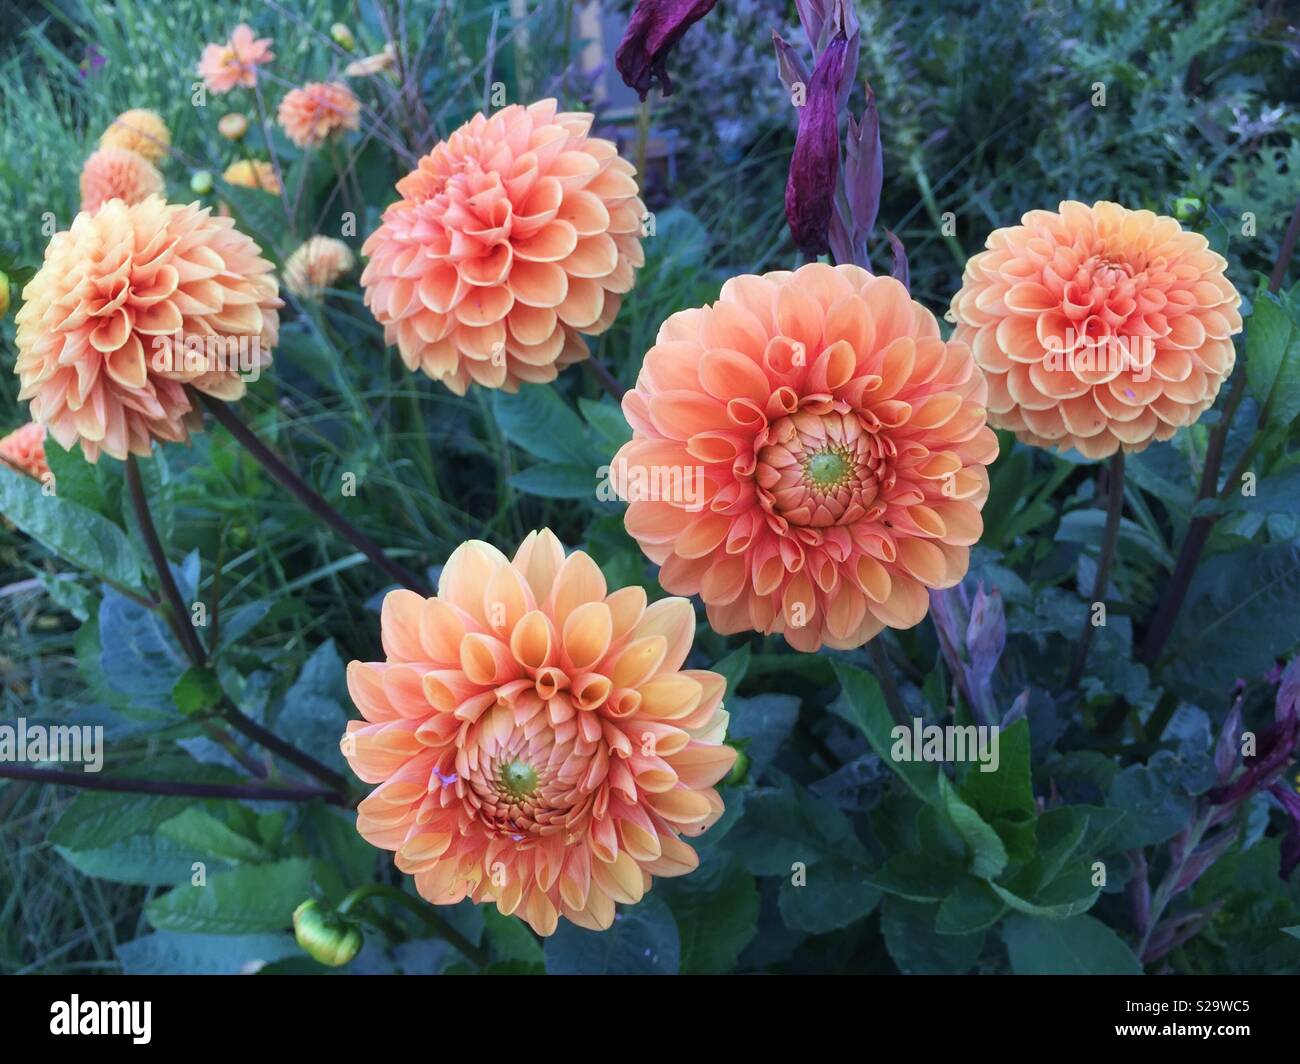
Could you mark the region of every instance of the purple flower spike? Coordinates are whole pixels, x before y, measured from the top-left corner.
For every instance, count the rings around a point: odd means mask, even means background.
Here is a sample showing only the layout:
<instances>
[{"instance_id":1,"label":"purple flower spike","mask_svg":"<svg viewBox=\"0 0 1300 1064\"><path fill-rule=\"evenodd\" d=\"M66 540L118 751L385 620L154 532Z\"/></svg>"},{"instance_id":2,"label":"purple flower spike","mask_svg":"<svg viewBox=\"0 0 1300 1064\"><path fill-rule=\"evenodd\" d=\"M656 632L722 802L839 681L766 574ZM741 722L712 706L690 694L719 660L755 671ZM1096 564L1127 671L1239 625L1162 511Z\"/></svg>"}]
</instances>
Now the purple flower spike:
<instances>
[{"instance_id":1,"label":"purple flower spike","mask_svg":"<svg viewBox=\"0 0 1300 1064\"><path fill-rule=\"evenodd\" d=\"M643 101L656 80L666 98L673 91L666 67L669 54L689 28L712 10L717 0L638 0L615 57L617 67L625 83L636 91Z\"/></svg>"},{"instance_id":2,"label":"purple flower spike","mask_svg":"<svg viewBox=\"0 0 1300 1064\"><path fill-rule=\"evenodd\" d=\"M892 254L891 276L900 281L904 287L910 289L910 268L905 248L900 238L886 227L885 232L891 248Z\"/></svg>"},{"instance_id":3,"label":"purple flower spike","mask_svg":"<svg viewBox=\"0 0 1300 1064\"><path fill-rule=\"evenodd\" d=\"M796 244L809 255L820 255L829 249L829 233L839 172L838 99L847 51L847 41L841 33L835 37L817 62L800 115L795 148L792 156L785 198L787 220Z\"/></svg>"},{"instance_id":4,"label":"purple flower spike","mask_svg":"<svg viewBox=\"0 0 1300 1064\"><path fill-rule=\"evenodd\" d=\"M796 84L808 85L810 79L806 65L803 60L788 42L783 39L779 33L774 30L772 34L777 57L779 76L788 93L793 93Z\"/></svg>"},{"instance_id":5,"label":"purple flower spike","mask_svg":"<svg viewBox=\"0 0 1300 1064\"><path fill-rule=\"evenodd\" d=\"M1270 792L1277 798L1290 817L1290 822L1287 832L1282 841L1280 871L1281 878L1287 880L1300 862L1300 796L1284 782L1279 781L1270 788Z\"/></svg>"}]
</instances>

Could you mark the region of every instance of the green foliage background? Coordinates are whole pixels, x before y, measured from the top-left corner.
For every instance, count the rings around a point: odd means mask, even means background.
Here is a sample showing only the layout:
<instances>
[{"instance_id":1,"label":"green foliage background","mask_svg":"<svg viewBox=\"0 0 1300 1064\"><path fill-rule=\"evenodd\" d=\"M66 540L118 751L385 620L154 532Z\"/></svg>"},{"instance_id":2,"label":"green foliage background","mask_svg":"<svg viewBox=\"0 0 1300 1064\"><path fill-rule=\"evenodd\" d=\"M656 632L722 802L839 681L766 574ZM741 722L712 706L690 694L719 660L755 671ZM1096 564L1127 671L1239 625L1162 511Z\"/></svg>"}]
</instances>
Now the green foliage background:
<instances>
[{"instance_id":1,"label":"green foliage background","mask_svg":"<svg viewBox=\"0 0 1300 1064\"><path fill-rule=\"evenodd\" d=\"M465 904L443 914L458 936L487 954L483 965L405 910L394 910L348 969L359 972L1140 972L1129 884L1170 869L1170 843L1197 820L1213 778L1213 746L1236 693L1251 728L1271 721L1278 673L1300 642L1300 489L1294 423L1300 408L1300 299L1294 266L1278 299L1259 293L1300 190L1300 39L1277 2L975 3L861 0L864 71L881 104L886 180L880 219L906 242L915 296L940 315L989 231L1066 198L1108 199L1181 216L1223 252L1248 303L1249 388L1230 431L1223 466L1256 474L1254 497L1222 482L1215 499L1196 501L1208 439L1219 412L1131 459L1110 607L1077 690L1064 683L1093 582L1102 525L1095 466L1004 440L967 587L1000 590L1008 638L992 684L997 706L1026 712L1004 732L997 774L893 762L887 710L867 652L793 655L778 638L718 636L701 623L691 664L727 673L732 733L748 757L748 774L724 788L727 816L701 840L701 869L656 887L600 938L565 924L543 948L519 921ZM343 665L377 657L382 574L310 518L222 431L210 431L145 463L150 498L186 597L211 603L215 677L193 675L163 623L129 597L151 578L116 461L90 466L50 444L58 506L0 468L0 532L0 718L103 724L111 773L221 783L239 770L208 727L215 683L248 715L342 772L336 740L350 714ZM423 0L404 4L309 0L250 2L9 3L0 50L0 236L14 265L39 263L46 212L64 229L77 209L80 164L118 111L151 106L167 120L176 150L164 166L171 198L187 200L193 171L219 173L237 156L215 121L252 98L190 99L197 55L243 19L276 40L267 96L338 69L329 24L348 22L365 55L395 36L411 59L422 107L385 110L394 140L353 138L339 155L302 153L275 134L292 202L218 183L215 193L279 265L307 234L337 231L342 209L357 213L357 248L409 165L393 145L420 153L485 104L485 86L503 81L511 101L558 93L569 107L592 99L561 0L529 0L525 49L508 2ZM242 404L243 416L348 517L410 567L431 573L467 537L509 546L542 525L595 556L612 584L659 585L613 505L594 497L596 472L628 434L620 412L589 373L570 369L555 387L460 399L404 369L363 307L354 275L322 304L291 305L272 369ZM0 971L319 971L288 931L294 906L310 894L335 903L359 885L402 880L352 829L348 812L328 806L95 793L0 780ZM679 93L655 107L653 130L675 145L673 167L652 169L647 192L657 223L637 286L595 352L629 386L664 317L714 298L727 275L792 266L781 201L794 123L776 84L766 29L795 20L785 2L724 3L689 35L673 68ZM1147 971L1300 971L1300 893L1276 874L1284 815L1262 795L1246 805L1231 843L1169 912L1196 920L1195 932ZM968 716L930 620L883 640L907 710L937 723ZM1164 656L1151 669L1134 658L1193 515L1219 517ZM1 374L0 426L24 422L13 377ZM13 366L13 315L0 323L4 366ZM393 91L377 84L362 94L382 111ZM208 887L187 886L194 861L206 863ZM356 474L357 496L340 495L343 474ZM90 45L106 62L80 71ZM630 118L602 115L633 137Z\"/></svg>"}]
</instances>

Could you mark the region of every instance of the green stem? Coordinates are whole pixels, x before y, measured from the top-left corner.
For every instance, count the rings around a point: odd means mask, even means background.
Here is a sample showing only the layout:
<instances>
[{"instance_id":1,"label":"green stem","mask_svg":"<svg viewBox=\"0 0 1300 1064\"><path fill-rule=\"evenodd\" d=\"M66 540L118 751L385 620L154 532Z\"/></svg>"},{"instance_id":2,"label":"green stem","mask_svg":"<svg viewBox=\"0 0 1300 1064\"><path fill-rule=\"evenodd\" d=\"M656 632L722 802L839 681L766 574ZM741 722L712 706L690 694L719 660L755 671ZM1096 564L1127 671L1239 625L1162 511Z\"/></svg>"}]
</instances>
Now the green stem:
<instances>
[{"instance_id":1,"label":"green stem","mask_svg":"<svg viewBox=\"0 0 1300 1064\"><path fill-rule=\"evenodd\" d=\"M64 785L80 789L157 795L299 802L321 800L334 805L347 806L346 798L335 792L311 786L266 786L245 783L215 784L154 780L101 775L93 773L46 769L28 765L0 763L0 778Z\"/></svg>"},{"instance_id":2,"label":"green stem","mask_svg":"<svg viewBox=\"0 0 1300 1064\"><path fill-rule=\"evenodd\" d=\"M487 952L474 944L435 912L430 905L397 888L383 884L371 884L352 891L339 906L337 911L341 915L347 915L372 898L381 898L399 903L419 917L441 937L479 967L484 967L491 961Z\"/></svg>"},{"instance_id":3,"label":"green stem","mask_svg":"<svg viewBox=\"0 0 1300 1064\"><path fill-rule=\"evenodd\" d=\"M1150 668L1157 662L1172 632L1179 612L1187 594L1192 577L1217 519L1216 515L1194 517L1190 522L1171 577L1138 654L1138 660ZM1227 438L1238 407L1244 398L1247 382L1244 361L1236 367L1231 388L1220 419L1211 434L1197 498L1197 502L1217 496L1219 474ZM1268 289L1275 294L1280 290L1300 235L1300 201L1297 201L1271 274Z\"/></svg>"},{"instance_id":4,"label":"green stem","mask_svg":"<svg viewBox=\"0 0 1300 1064\"><path fill-rule=\"evenodd\" d=\"M897 724L904 725L908 723L909 718L893 675L892 669L887 656L877 637L868 642L867 649L872 659L874 671L891 714Z\"/></svg>"},{"instance_id":5,"label":"green stem","mask_svg":"<svg viewBox=\"0 0 1300 1064\"><path fill-rule=\"evenodd\" d=\"M188 620L189 612L181 597L152 518L135 456L129 454L126 466L126 479L138 525L158 574L163 596L163 612L174 620L172 628L195 669L208 669L207 653ZM341 801L347 793L348 785L344 778L244 714L223 692L222 697L222 715L235 729L338 792Z\"/></svg>"},{"instance_id":6,"label":"green stem","mask_svg":"<svg viewBox=\"0 0 1300 1064\"><path fill-rule=\"evenodd\" d=\"M1092 594L1092 603L1104 601L1117 545L1124 502L1124 452L1120 448L1112 458L1109 467L1109 496L1107 514ZM1077 686L1085 668L1089 648L1095 628L1092 622L1090 607L1085 616L1083 626L1072 665L1067 676L1066 689L1071 690Z\"/></svg>"}]
</instances>

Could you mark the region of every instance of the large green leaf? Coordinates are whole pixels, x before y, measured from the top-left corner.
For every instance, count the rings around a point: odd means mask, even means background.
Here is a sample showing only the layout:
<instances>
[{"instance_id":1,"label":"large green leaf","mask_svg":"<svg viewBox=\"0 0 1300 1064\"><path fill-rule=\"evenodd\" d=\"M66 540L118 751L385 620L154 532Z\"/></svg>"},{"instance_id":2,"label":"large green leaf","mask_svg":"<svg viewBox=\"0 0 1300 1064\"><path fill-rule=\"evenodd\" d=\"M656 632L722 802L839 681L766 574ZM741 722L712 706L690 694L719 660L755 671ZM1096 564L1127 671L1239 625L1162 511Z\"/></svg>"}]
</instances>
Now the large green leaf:
<instances>
[{"instance_id":1,"label":"large green leaf","mask_svg":"<svg viewBox=\"0 0 1300 1064\"><path fill-rule=\"evenodd\" d=\"M231 935L278 931L290 927L294 908L309 896L312 877L311 861L294 858L272 864L244 866L210 875L203 886L181 886L149 902L144 911L152 926L159 930Z\"/></svg>"},{"instance_id":2,"label":"large green leaf","mask_svg":"<svg viewBox=\"0 0 1300 1064\"><path fill-rule=\"evenodd\" d=\"M1017 914L1008 918L1002 925L1003 938L1007 945L1013 972L1022 975L1090 974L1141 974L1142 969L1137 957L1112 929L1091 916L1081 915L1066 919L1050 919Z\"/></svg>"},{"instance_id":3,"label":"large green leaf","mask_svg":"<svg viewBox=\"0 0 1300 1064\"><path fill-rule=\"evenodd\" d=\"M583 466L591 470L593 485L595 469L604 460L591 442L582 420L564 401L554 386L523 384L515 395L499 391L493 393L493 408L498 425L509 441L535 457L556 463Z\"/></svg>"},{"instance_id":4,"label":"large green leaf","mask_svg":"<svg viewBox=\"0 0 1300 1064\"><path fill-rule=\"evenodd\" d=\"M832 709L857 727L864 735L875 753L923 800L936 806L941 804L938 780L940 774L934 765L925 762L897 759L892 755L895 742L893 731L897 726L889 712L879 685L873 675L839 660L832 663L842 688L842 697L833 704Z\"/></svg>"},{"instance_id":5,"label":"large green leaf","mask_svg":"<svg viewBox=\"0 0 1300 1064\"><path fill-rule=\"evenodd\" d=\"M292 934L212 935L159 931L119 945L118 954L127 975L233 975L256 970L265 964L302 954Z\"/></svg>"},{"instance_id":6,"label":"large green leaf","mask_svg":"<svg viewBox=\"0 0 1300 1064\"><path fill-rule=\"evenodd\" d=\"M572 975L677 974L680 968L681 945L677 927L667 906L653 894L649 894L638 903L619 912L612 927L602 932L586 930L562 919L556 931L544 944L546 973Z\"/></svg>"},{"instance_id":7,"label":"large green leaf","mask_svg":"<svg viewBox=\"0 0 1300 1064\"><path fill-rule=\"evenodd\" d=\"M961 787L962 798L996 831L1006 847L1008 856L1013 861L1026 861L1034 854L1035 808L1030 769L1030 740L1028 720L1021 719L998 732L998 768L992 772L985 772L980 764L972 765Z\"/></svg>"},{"instance_id":8,"label":"large green leaf","mask_svg":"<svg viewBox=\"0 0 1300 1064\"><path fill-rule=\"evenodd\" d=\"M57 494L45 495L40 483L0 462L0 512L15 525L56 555L110 583L146 596L139 560L125 532L116 524L92 510Z\"/></svg>"},{"instance_id":9,"label":"large green leaf","mask_svg":"<svg viewBox=\"0 0 1300 1064\"><path fill-rule=\"evenodd\" d=\"M1237 677L1265 673L1300 640L1300 612L1293 607L1300 598L1300 548L1291 542L1252 546L1207 558L1197 569L1165 652L1169 663L1162 674L1189 697L1218 696L1231 689Z\"/></svg>"},{"instance_id":10,"label":"large green leaf","mask_svg":"<svg viewBox=\"0 0 1300 1064\"><path fill-rule=\"evenodd\" d=\"M779 904L783 920L790 929L817 934L825 933L849 926L870 913L880 901L881 891L871 882L863 867L836 859L820 862L805 871L805 883L797 886L788 874L781 882Z\"/></svg>"},{"instance_id":11,"label":"large green leaf","mask_svg":"<svg viewBox=\"0 0 1300 1064\"><path fill-rule=\"evenodd\" d=\"M186 797L100 791L83 791L74 799L51 830L47 839L53 844L71 851L104 849L131 836L151 831L164 822L181 813L194 799Z\"/></svg>"},{"instance_id":12,"label":"large green leaf","mask_svg":"<svg viewBox=\"0 0 1300 1064\"><path fill-rule=\"evenodd\" d=\"M1007 851L996 831L973 809L963 801L945 775L939 773L938 778L942 806L970 850L972 873L979 877L991 879L1001 874L1008 861Z\"/></svg>"},{"instance_id":13,"label":"large green leaf","mask_svg":"<svg viewBox=\"0 0 1300 1064\"><path fill-rule=\"evenodd\" d=\"M1246 356L1246 372L1251 394L1269 413L1270 419L1287 425L1300 414L1300 330L1293 315L1278 297L1268 292L1261 292L1257 295L1247 327Z\"/></svg>"},{"instance_id":14,"label":"large green leaf","mask_svg":"<svg viewBox=\"0 0 1300 1064\"><path fill-rule=\"evenodd\" d=\"M655 886L670 908L678 928L681 945L681 973L686 974L724 974L734 967L741 953L757 933L759 894L753 876L735 864L727 864L716 874L704 875L705 869L692 876L665 880Z\"/></svg>"},{"instance_id":15,"label":"large green leaf","mask_svg":"<svg viewBox=\"0 0 1300 1064\"><path fill-rule=\"evenodd\" d=\"M206 853L157 833L133 835L104 848L73 850L63 847L56 847L58 853L73 866L86 875L116 882L171 887L190 882L195 862L204 862L209 858Z\"/></svg>"}]
</instances>

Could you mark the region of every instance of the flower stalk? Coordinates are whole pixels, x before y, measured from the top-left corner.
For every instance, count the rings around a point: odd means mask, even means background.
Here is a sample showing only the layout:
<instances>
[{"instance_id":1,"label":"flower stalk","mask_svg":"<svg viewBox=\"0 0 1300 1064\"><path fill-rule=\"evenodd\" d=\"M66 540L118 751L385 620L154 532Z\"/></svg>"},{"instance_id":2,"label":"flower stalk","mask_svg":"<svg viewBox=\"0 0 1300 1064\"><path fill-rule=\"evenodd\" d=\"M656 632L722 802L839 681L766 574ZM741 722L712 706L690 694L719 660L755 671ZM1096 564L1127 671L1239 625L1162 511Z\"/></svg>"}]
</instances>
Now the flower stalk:
<instances>
[{"instance_id":1,"label":"flower stalk","mask_svg":"<svg viewBox=\"0 0 1300 1064\"><path fill-rule=\"evenodd\" d=\"M1092 594L1092 603L1102 602L1105 597L1117 547L1124 502L1125 453L1120 448L1111 458L1108 467L1108 507ZM1086 613L1073 660L1066 682L1066 689L1076 688L1083 674L1091 641L1095 630L1090 608Z\"/></svg>"},{"instance_id":2,"label":"flower stalk","mask_svg":"<svg viewBox=\"0 0 1300 1064\"><path fill-rule=\"evenodd\" d=\"M423 580L388 556L377 544L348 521L316 492L252 431L225 402L199 393L193 393L214 417L267 471L277 481L317 517L341 535L399 584L425 597L432 597L433 591Z\"/></svg>"},{"instance_id":3,"label":"flower stalk","mask_svg":"<svg viewBox=\"0 0 1300 1064\"><path fill-rule=\"evenodd\" d=\"M163 598L162 607L183 649L196 669L208 669L208 654L187 619L189 614L173 576L151 515L135 455L129 455L126 464L126 477L135 515L148 551L158 572ZM223 692L221 710L225 719L238 731L330 787L340 798L348 793L348 785L343 777L250 718L235 706Z\"/></svg>"}]
</instances>

